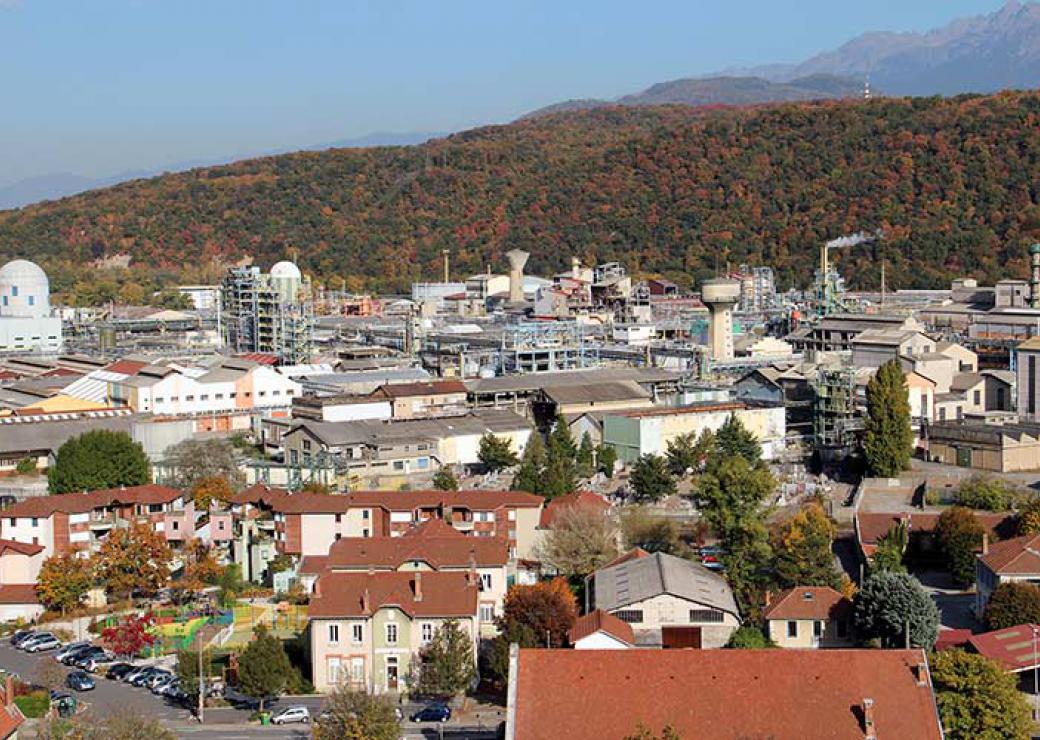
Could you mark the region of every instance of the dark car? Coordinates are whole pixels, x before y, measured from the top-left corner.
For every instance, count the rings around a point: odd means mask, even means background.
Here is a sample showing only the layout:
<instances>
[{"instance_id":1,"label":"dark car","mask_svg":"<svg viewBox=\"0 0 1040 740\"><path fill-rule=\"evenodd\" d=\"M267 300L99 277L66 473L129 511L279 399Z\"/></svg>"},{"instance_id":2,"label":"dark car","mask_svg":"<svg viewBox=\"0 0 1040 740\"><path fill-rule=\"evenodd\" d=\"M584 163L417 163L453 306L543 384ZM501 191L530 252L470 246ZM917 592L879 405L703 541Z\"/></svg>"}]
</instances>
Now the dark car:
<instances>
[{"instance_id":1,"label":"dark car","mask_svg":"<svg viewBox=\"0 0 1040 740\"><path fill-rule=\"evenodd\" d=\"M447 722L451 717L451 711L449 707L443 704L432 704L425 707L412 715L411 720L414 722Z\"/></svg>"},{"instance_id":2,"label":"dark car","mask_svg":"<svg viewBox=\"0 0 1040 740\"><path fill-rule=\"evenodd\" d=\"M24 642L37 633L37 630L19 630L14 633L10 639L10 644L16 647L18 647Z\"/></svg>"},{"instance_id":3,"label":"dark car","mask_svg":"<svg viewBox=\"0 0 1040 740\"><path fill-rule=\"evenodd\" d=\"M145 686L146 684L160 669L153 667L148 667L129 680L128 681L131 685L139 687Z\"/></svg>"},{"instance_id":4,"label":"dark car","mask_svg":"<svg viewBox=\"0 0 1040 740\"><path fill-rule=\"evenodd\" d=\"M92 676L83 671L74 671L66 677L65 685L70 688L76 691L89 691L95 689L95 682Z\"/></svg>"},{"instance_id":5,"label":"dark car","mask_svg":"<svg viewBox=\"0 0 1040 740\"><path fill-rule=\"evenodd\" d=\"M81 657L91 651L95 650L97 646L88 645L67 653L61 658L60 662L67 666L72 666Z\"/></svg>"},{"instance_id":6,"label":"dark car","mask_svg":"<svg viewBox=\"0 0 1040 740\"><path fill-rule=\"evenodd\" d=\"M106 672L106 678L116 680L120 680L134 669L135 667L127 663L114 663Z\"/></svg>"}]
</instances>

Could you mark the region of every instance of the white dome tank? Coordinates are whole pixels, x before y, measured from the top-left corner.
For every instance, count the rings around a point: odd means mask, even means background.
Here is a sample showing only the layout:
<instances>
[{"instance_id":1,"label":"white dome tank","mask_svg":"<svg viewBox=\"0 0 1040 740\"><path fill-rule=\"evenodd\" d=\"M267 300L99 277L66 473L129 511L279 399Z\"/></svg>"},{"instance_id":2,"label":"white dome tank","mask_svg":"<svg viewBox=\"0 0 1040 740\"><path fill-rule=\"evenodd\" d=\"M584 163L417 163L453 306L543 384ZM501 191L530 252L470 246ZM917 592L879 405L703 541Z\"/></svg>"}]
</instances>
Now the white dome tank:
<instances>
[{"instance_id":1,"label":"white dome tank","mask_svg":"<svg viewBox=\"0 0 1040 740\"><path fill-rule=\"evenodd\" d=\"M37 265L31 261L16 259L0 267L0 316L13 317L46 317L50 315L49 280L45 272Z\"/></svg>"},{"instance_id":2,"label":"white dome tank","mask_svg":"<svg viewBox=\"0 0 1040 740\"><path fill-rule=\"evenodd\" d=\"M269 273L272 285L278 290L283 303L295 303L298 299L302 281L302 274L297 265L290 261L280 261L273 265Z\"/></svg>"}]
</instances>

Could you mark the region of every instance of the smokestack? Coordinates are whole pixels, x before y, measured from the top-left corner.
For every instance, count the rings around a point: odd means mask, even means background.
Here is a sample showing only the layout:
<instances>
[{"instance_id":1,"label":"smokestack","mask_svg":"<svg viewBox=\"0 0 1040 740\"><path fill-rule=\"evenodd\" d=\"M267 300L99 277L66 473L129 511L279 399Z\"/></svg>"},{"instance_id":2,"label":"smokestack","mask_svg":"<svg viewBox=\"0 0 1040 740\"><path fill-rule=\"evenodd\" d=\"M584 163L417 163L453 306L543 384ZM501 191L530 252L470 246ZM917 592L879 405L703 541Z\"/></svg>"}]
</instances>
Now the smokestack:
<instances>
[{"instance_id":1,"label":"smokestack","mask_svg":"<svg viewBox=\"0 0 1040 740\"><path fill-rule=\"evenodd\" d=\"M862 706L864 720L864 740L877 740L877 736L874 719L873 700L869 698L864 698Z\"/></svg>"},{"instance_id":2,"label":"smokestack","mask_svg":"<svg viewBox=\"0 0 1040 740\"><path fill-rule=\"evenodd\" d=\"M444 283L450 282L450 274L449 251L447 248L442 250L443 259L443 263Z\"/></svg>"},{"instance_id":3,"label":"smokestack","mask_svg":"<svg viewBox=\"0 0 1040 740\"><path fill-rule=\"evenodd\" d=\"M1030 246L1029 250L1031 261L1030 296L1030 307L1035 308L1040 308L1040 243L1035 243Z\"/></svg>"},{"instance_id":4,"label":"smokestack","mask_svg":"<svg viewBox=\"0 0 1040 740\"><path fill-rule=\"evenodd\" d=\"M575 256L571 258L572 278L579 281L581 273L581 263L578 257Z\"/></svg>"},{"instance_id":5,"label":"smokestack","mask_svg":"<svg viewBox=\"0 0 1040 740\"><path fill-rule=\"evenodd\" d=\"M524 297L523 288L523 270L529 258L529 253L519 249L515 249L505 253L510 265L509 301L512 303L518 303L522 302Z\"/></svg>"}]
</instances>

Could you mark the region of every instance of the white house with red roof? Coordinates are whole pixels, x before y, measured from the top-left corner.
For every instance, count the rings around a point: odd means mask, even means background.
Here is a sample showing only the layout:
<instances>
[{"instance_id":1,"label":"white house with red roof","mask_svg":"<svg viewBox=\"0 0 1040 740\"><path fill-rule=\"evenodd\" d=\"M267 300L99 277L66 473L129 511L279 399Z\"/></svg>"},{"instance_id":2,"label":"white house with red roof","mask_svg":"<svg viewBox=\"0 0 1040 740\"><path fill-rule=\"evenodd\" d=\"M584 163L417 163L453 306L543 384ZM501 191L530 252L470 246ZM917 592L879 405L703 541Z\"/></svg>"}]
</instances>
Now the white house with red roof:
<instances>
[{"instance_id":1,"label":"white house with red roof","mask_svg":"<svg viewBox=\"0 0 1040 740\"><path fill-rule=\"evenodd\" d=\"M30 544L0 539L0 622L17 620L31 621L44 612L36 593L35 586L44 558L45 547L38 544Z\"/></svg>"},{"instance_id":2,"label":"white house with red roof","mask_svg":"<svg viewBox=\"0 0 1040 740\"><path fill-rule=\"evenodd\" d=\"M636 639L631 625L606 612L597 609L578 618L568 635L572 647L577 650L629 649L635 646Z\"/></svg>"},{"instance_id":3,"label":"white house with red roof","mask_svg":"<svg viewBox=\"0 0 1040 740\"><path fill-rule=\"evenodd\" d=\"M768 637L779 646L785 648L820 648L852 646L852 601L831 587L792 587L775 597L767 595L767 606L764 613Z\"/></svg>"},{"instance_id":4,"label":"white house with red roof","mask_svg":"<svg viewBox=\"0 0 1040 740\"><path fill-rule=\"evenodd\" d=\"M989 544L988 538L984 538L982 553L976 557L976 615L982 620L990 596L999 584L1010 582L1025 582L1040 586L1040 534L1032 534Z\"/></svg>"}]
</instances>

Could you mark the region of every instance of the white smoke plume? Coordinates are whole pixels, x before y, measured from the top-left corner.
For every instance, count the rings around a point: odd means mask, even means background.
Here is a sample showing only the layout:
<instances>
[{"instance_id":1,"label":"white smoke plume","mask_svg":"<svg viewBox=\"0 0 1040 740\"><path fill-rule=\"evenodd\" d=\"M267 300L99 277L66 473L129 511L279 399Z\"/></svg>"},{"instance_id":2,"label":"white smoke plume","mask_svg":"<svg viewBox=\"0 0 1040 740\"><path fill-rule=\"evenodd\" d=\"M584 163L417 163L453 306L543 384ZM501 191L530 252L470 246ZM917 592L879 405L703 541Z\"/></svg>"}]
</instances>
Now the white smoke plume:
<instances>
[{"instance_id":1,"label":"white smoke plume","mask_svg":"<svg viewBox=\"0 0 1040 740\"><path fill-rule=\"evenodd\" d=\"M864 243L874 241L882 237L882 232L879 230L873 233L863 232L859 232L855 234L843 236L827 242L825 247L828 249L851 247Z\"/></svg>"}]
</instances>

